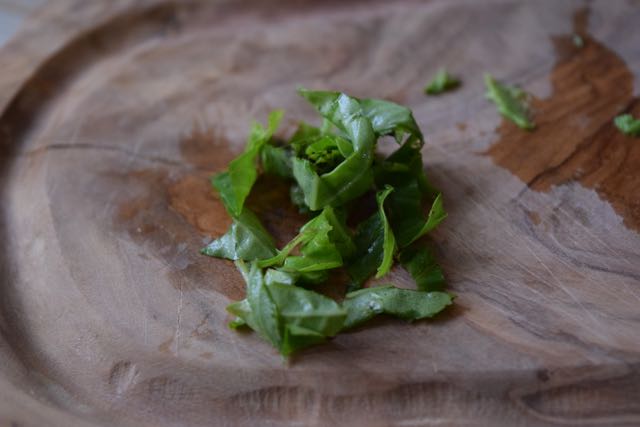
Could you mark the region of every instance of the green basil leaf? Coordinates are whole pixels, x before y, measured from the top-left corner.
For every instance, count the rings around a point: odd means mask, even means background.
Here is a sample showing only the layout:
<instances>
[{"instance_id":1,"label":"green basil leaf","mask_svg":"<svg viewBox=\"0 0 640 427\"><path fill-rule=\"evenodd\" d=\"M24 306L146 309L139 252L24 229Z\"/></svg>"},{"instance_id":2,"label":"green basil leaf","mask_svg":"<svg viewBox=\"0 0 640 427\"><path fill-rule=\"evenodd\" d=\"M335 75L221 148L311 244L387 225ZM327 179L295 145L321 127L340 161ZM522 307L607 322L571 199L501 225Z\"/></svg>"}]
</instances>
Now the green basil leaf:
<instances>
[{"instance_id":1,"label":"green basil leaf","mask_svg":"<svg viewBox=\"0 0 640 427\"><path fill-rule=\"evenodd\" d=\"M490 100L495 103L499 111L503 116L512 121L521 128L528 130L534 129L535 125L530 117L531 114L529 109L528 100L529 95L525 92L518 88L505 85L498 82L489 74L485 74L486 97Z\"/></svg>"},{"instance_id":2,"label":"green basil leaf","mask_svg":"<svg viewBox=\"0 0 640 427\"><path fill-rule=\"evenodd\" d=\"M231 216L235 217L240 215L243 209L244 203L251 190L257 178L256 159L263 145L269 141L277 128L283 115L283 111L275 111L270 114L267 129L258 123L254 123L249 137L245 151L240 155L230 162L228 170L213 177L212 184L218 191L225 207Z\"/></svg>"},{"instance_id":3,"label":"green basil leaf","mask_svg":"<svg viewBox=\"0 0 640 427\"><path fill-rule=\"evenodd\" d=\"M375 277L379 278L388 273L393 263L393 257L397 249L396 241L392 230L387 219L384 208L384 201L394 189L388 185L385 189L377 193L376 198L378 206L378 212L382 220L383 228L383 251L382 260L379 265Z\"/></svg>"},{"instance_id":4,"label":"green basil leaf","mask_svg":"<svg viewBox=\"0 0 640 427\"><path fill-rule=\"evenodd\" d=\"M427 292L444 290L445 280L442 270L436 261L434 256L427 248L418 245L414 243L400 253L399 260L403 267L409 272L416 283L418 290Z\"/></svg>"},{"instance_id":5,"label":"green basil leaf","mask_svg":"<svg viewBox=\"0 0 640 427\"><path fill-rule=\"evenodd\" d=\"M268 286L272 284L290 285L295 285L295 284L299 277L298 273L292 272L288 272L277 269L268 268L264 275L265 284Z\"/></svg>"},{"instance_id":6,"label":"green basil leaf","mask_svg":"<svg viewBox=\"0 0 640 427\"><path fill-rule=\"evenodd\" d=\"M322 342L335 335L341 330L346 318L346 310L333 300L315 292L292 286L274 284L269 286L269 290L280 311L280 315L284 325L284 337L280 352L286 356L293 352Z\"/></svg>"},{"instance_id":7,"label":"green basil leaf","mask_svg":"<svg viewBox=\"0 0 640 427\"><path fill-rule=\"evenodd\" d=\"M363 289L347 294L342 306L347 310L347 317L344 323L344 330L360 325L378 314L389 314L407 320L415 320L432 317L452 303L453 297L449 294L442 292L424 292L399 288L389 285Z\"/></svg>"},{"instance_id":8,"label":"green basil leaf","mask_svg":"<svg viewBox=\"0 0 640 427\"><path fill-rule=\"evenodd\" d=\"M303 273L326 270L342 266L343 260L339 249L332 239L333 237L341 247L346 248L348 244L345 240L349 237L344 229L333 229L341 226L332 208L326 207L322 213L311 220L302 227L298 235L273 257L257 262L261 268L281 265L284 271ZM291 252L300 244L300 255L291 255Z\"/></svg>"},{"instance_id":9,"label":"green basil leaf","mask_svg":"<svg viewBox=\"0 0 640 427\"><path fill-rule=\"evenodd\" d=\"M233 328L248 326L279 350L281 354L286 356L297 350L323 341L335 335L341 330L347 314L343 307L331 299L315 292L276 281L266 282L261 270L254 262L249 268L240 260L237 265L247 284L247 296L244 300L230 304L226 310L238 317L229 324Z\"/></svg>"},{"instance_id":10,"label":"green basil leaf","mask_svg":"<svg viewBox=\"0 0 640 427\"><path fill-rule=\"evenodd\" d=\"M239 301L229 304L226 308L228 312L236 316L236 318L229 323L228 326L233 329L238 329L241 327L248 326L252 328L256 327L252 317L251 309L247 300L243 299L244 300Z\"/></svg>"},{"instance_id":11,"label":"green basil leaf","mask_svg":"<svg viewBox=\"0 0 640 427\"><path fill-rule=\"evenodd\" d=\"M369 119L363 115L362 109L357 99L335 92L317 92L300 89L300 94L308 100L323 116L337 127L348 138L352 145L352 149L348 150L336 143L339 153L348 155L342 162L329 171L319 174L311 161L299 156L293 159L293 174L305 197L305 202L311 210L318 210L328 206L339 206L363 194L371 185L373 181L373 175L371 169L375 144L375 135Z\"/></svg>"},{"instance_id":12,"label":"green basil leaf","mask_svg":"<svg viewBox=\"0 0 640 427\"><path fill-rule=\"evenodd\" d=\"M421 142L410 138L397 150L381 163L375 165L375 180L377 186L392 185L394 189L387 202L387 210L392 228L400 248L404 248L437 226L446 216L440 194L429 184L423 171L422 159L420 149L422 145ZM423 204L431 199L432 206L428 216L425 216Z\"/></svg>"},{"instance_id":13,"label":"green basil leaf","mask_svg":"<svg viewBox=\"0 0 640 427\"><path fill-rule=\"evenodd\" d=\"M387 184L391 185L395 188L406 184L414 180L416 181L420 190L425 196L434 195L437 193L428 182L423 169L423 161L421 152L424 142L412 137L407 139L402 145L381 163L376 165L375 175L375 179L377 187L382 187Z\"/></svg>"},{"instance_id":14,"label":"green basil leaf","mask_svg":"<svg viewBox=\"0 0 640 427\"><path fill-rule=\"evenodd\" d=\"M273 283L267 286L270 294L278 309L281 319L288 325L293 325L317 332L325 336L333 336L340 331L346 317L346 310L339 304L332 299L313 291L307 290L299 287Z\"/></svg>"},{"instance_id":15,"label":"green basil leaf","mask_svg":"<svg viewBox=\"0 0 640 427\"><path fill-rule=\"evenodd\" d=\"M460 83L459 79L449 74L446 69L439 70L434 78L424 89L425 94L431 95L435 95L440 94L458 87Z\"/></svg>"},{"instance_id":16,"label":"green basil leaf","mask_svg":"<svg viewBox=\"0 0 640 427\"><path fill-rule=\"evenodd\" d=\"M245 207L242 212L238 217L234 218L231 226L227 232L221 237L215 240L201 250L201 253L209 256L234 260L243 260L248 261L269 258L275 255L277 251L273 240L268 231L264 228L255 214Z\"/></svg>"},{"instance_id":17,"label":"green basil leaf","mask_svg":"<svg viewBox=\"0 0 640 427\"><path fill-rule=\"evenodd\" d=\"M363 110L363 114L371 121L373 129L377 136L393 135L400 144L405 133L421 141L424 139L422 133L416 122L410 109L392 102L378 99L361 99L360 104Z\"/></svg>"},{"instance_id":18,"label":"green basil leaf","mask_svg":"<svg viewBox=\"0 0 640 427\"><path fill-rule=\"evenodd\" d=\"M290 188L290 198L292 203L298 208L298 212L302 214L307 214L311 212L311 211L305 201L304 192L298 184L294 183Z\"/></svg>"},{"instance_id":19,"label":"green basil leaf","mask_svg":"<svg viewBox=\"0 0 640 427\"><path fill-rule=\"evenodd\" d=\"M292 154L288 148L284 147L277 147L270 144L265 144L262 148L260 154L261 162L264 172L267 174L279 176L283 178L293 178L292 165Z\"/></svg>"},{"instance_id":20,"label":"green basil leaf","mask_svg":"<svg viewBox=\"0 0 640 427\"><path fill-rule=\"evenodd\" d=\"M305 149L302 157L310 162L314 166L314 170L319 174L328 173L337 167L345 158L342 154L339 147L340 141L346 141L346 144L350 146L350 143L342 138L334 135L322 135L322 136L312 141Z\"/></svg>"},{"instance_id":21,"label":"green basil leaf","mask_svg":"<svg viewBox=\"0 0 640 427\"><path fill-rule=\"evenodd\" d=\"M331 228L329 232L329 236L331 243L335 245L343 259L349 258L355 253L356 249L351 231L348 228L346 224L346 215L344 211L340 209L335 209L330 207L326 207L322 214Z\"/></svg>"},{"instance_id":22,"label":"green basil leaf","mask_svg":"<svg viewBox=\"0 0 640 427\"><path fill-rule=\"evenodd\" d=\"M396 235L399 247L403 248L412 243L432 230L444 220L447 215L442 202L442 197L439 192L434 200L427 216L423 215L422 201L422 194L415 181L411 181L405 185L397 187L389 199L388 205L390 220L394 231Z\"/></svg>"},{"instance_id":23,"label":"green basil leaf","mask_svg":"<svg viewBox=\"0 0 640 427\"><path fill-rule=\"evenodd\" d=\"M388 272L392 264L394 255L397 247L393 233L387 219L384 208L385 201L394 189L389 186L377 193L376 198L378 206L378 211L361 223L356 230L354 241L356 249L355 254L347 267L347 271L351 279L350 289L358 289L375 272L377 277L381 277Z\"/></svg>"},{"instance_id":24,"label":"green basil leaf","mask_svg":"<svg viewBox=\"0 0 640 427\"><path fill-rule=\"evenodd\" d=\"M311 211L319 210L327 206L340 206L361 195L369 189L373 182L373 174L370 166L373 158L372 152L361 155L354 153L329 173L318 175L313 166L307 159L293 158L293 174L304 195L304 201Z\"/></svg>"},{"instance_id":25,"label":"green basil leaf","mask_svg":"<svg viewBox=\"0 0 640 427\"><path fill-rule=\"evenodd\" d=\"M299 88L298 92L306 99L328 120L353 140L353 130L349 122L349 117L353 115L362 115L368 119L376 136L381 136L393 134L399 136L405 133L415 136L419 140L423 139L422 134L414 118L410 109L392 102L378 99L358 99L339 92L323 91L312 91Z\"/></svg>"},{"instance_id":26,"label":"green basil leaf","mask_svg":"<svg viewBox=\"0 0 640 427\"><path fill-rule=\"evenodd\" d=\"M278 308L264 282L264 278L261 269L253 262L248 269L242 261L237 261L236 265L242 274L247 286L247 294L246 299L250 310L250 314L245 314L243 318L238 312L233 313L240 317L253 329L261 336L272 344L275 348L281 348L283 337L283 333Z\"/></svg>"},{"instance_id":27,"label":"green basil leaf","mask_svg":"<svg viewBox=\"0 0 640 427\"><path fill-rule=\"evenodd\" d=\"M270 267L265 273L265 283L268 285L275 283L286 285L307 286L311 286L320 284L326 282L328 278L328 274L326 270L306 272L286 271L281 268L271 269Z\"/></svg>"},{"instance_id":28,"label":"green basil leaf","mask_svg":"<svg viewBox=\"0 0 640 427\"><path fill-rule=\"evenodd\" d=\"M632 115L628 114L617 116L614 120L615 125L620 131L626 135L635 136L640 136L640 119L635 119Z\"/></svg>"}]
</instances>

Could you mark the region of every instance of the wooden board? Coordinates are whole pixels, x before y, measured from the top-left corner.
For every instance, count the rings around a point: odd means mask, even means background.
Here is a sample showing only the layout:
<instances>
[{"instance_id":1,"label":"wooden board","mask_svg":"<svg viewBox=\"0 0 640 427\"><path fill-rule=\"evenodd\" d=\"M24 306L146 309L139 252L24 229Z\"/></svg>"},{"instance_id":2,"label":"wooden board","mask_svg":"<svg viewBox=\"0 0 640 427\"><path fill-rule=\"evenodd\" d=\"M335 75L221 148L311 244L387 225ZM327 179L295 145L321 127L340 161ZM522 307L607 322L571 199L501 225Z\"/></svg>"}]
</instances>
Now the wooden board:
<instances>
[{"instance_id":1,"label":"wooden board","mask_svg":"<svg viewBox=\"0 0 640 427\"><path fill-rule=\"evenodd\" d=\"M0 52L0 238L0 426L431 426L640 425L640 140L620 136L610 120L623 111L640 115L638 96L640 69L640 2L583 2L359 1L97 1L63 0L50 3L33 15L19 35ZM264 121L271 108L287 110L283 135L315 114L294 92L297 85L394 100L411 106L428 139L424 154L428 175L443 191L449 218L431 237L457 300L454 309L435 321L411 324L385 318L294 357L288 365L258 336L229 331L224 306L243 296L244 284L232 264L198 255L202 243L224 232L229 222L206 179L241 150L251 119ZM484 100L482 74L485 70L534 94L538 129L529 134L501 121L493 105ZM251 202L281 242L288 240L301 220L283 201L279 183L261 182ZM456 93L426 98L420 89L442 65L459 75L464 83ZM397 270L389 280L409 286L407 274ZM572 33L582 36L583 47L572 44Z\"/></svg>"}]
</instances>

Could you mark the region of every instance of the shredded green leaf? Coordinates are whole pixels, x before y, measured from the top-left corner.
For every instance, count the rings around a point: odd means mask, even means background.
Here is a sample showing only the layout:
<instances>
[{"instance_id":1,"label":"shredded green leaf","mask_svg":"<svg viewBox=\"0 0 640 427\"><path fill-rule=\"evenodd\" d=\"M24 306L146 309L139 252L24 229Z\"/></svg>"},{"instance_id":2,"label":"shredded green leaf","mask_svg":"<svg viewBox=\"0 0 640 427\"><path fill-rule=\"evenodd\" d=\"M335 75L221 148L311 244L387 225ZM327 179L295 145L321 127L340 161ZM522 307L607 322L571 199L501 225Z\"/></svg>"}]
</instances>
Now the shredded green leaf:
<instances>
[{"instance_id":1,"label":"shredded green leaf","mask_svg":"<svg viewBox=\"0 0 640 427\"><path fill-rule=\"evenodd\" d=\"M398 288L390 285L363 289L347 294L343 305L347 312L347 317L342 328L347 329L360 325L378 314L389 314L407 320L417 320L434 316L452 303L453 297L449 294L442 292L424 292Z\"/></svg>"},{"instance_id":2,"label":"shredded green leaf","mask_svg":"<svg viewBox=\"0 0 640 427\"><path fill-rule=\"evenodd\" d=\"M414 244L400 252L399 260L403 267L409 272L416 283L418 290L427 292L436 291L440 291L444 290L445 280L442 270L436 261L432 253L427 248Z\"/></svg>"},{"instance_id":3,"label":"shredded green leaf","mask_svg":"<svg viewBox=\"0 0 640 427\"><path fill-rule=\"evenodd\" d=\"M448 73L447 69L440 69L437 73L433 79L424 89L425 94L431 95L435 95L443 93L450 90L454 89L460 85L460 80Z\"/></svg>"},{"instance_id":4,"label":"shredded green leaf","mask_svg":"<svg viewBox=\"0 0 640 427\"><path fill-rule=\"evenodd\" d=\"M283 115L283 111L274 111L269 115L268 126L266 129L258 123L254 123L247 144L245 152L230 162L228 170L212 178L213 186L218 190L222 201L229 214L234 217L239 216L243 210L244 203L252 188L257 178L256 159L263 145L269 141L276 130L280 122Z\"/></svg>"},{"instance_id":5,"label":"shredded green leaf","mask_svg":"<svg viewBox=\"0 0 640 427\"><path fill-rule=\"evenodd\" d=\"M532 130L536 127L531 118L531 114L528 103L529 95L525 92L518 88L505 85L498 82L489 74L485 74L484 78L487 91L486 96L488 99L495 103L500 113L505 117L512 121L521 128L528 130Z\"/></svg>"},{"instance_id":6,"label":"shredded green leaf","mask_svg":"<svg viewBox=\"0 0 640 427\"><path fill-rule=\"evenodd\" d=\"M626 135L640 137L640 119L635 119L632 115L628 114L617 116L614 120L615 125L620 131Z\"/></svg>"},{"instance_id":7,"label":"shredded green leaf","mask_svg":"<svg viewBox=\"0 0 640 427\"><path fill-rule=\"evenodd\" d=\"M248 261L267 258L275 255L276 251L275 245L271 235L265 230L257 216L246 207L239 216L233 219L233 223L225 235L215 240L201 250L201 253L210 256L235 260L243 260Z\"/></svg>"},{"instance_id":8,"label":"shredded green leaf","mask_svg":"<svg viewBox=\"0 0 640 427\"><path fill-rule=\"evenodd\" d=\"M451 303L453 297L443 292L444 276L433 255L425 249L420 240L446 217L440 193L430 185L425 175L421 151L424 145L422 133L410 109L388 101L356 98L343 93L300 89L299 93L314 107L324 121L320 128L302 122L290 139L275 141L273 137L282 116L279 111L270 114L267 128L254 123L243 153L230 162L227 170L215 176L211 181L233 222L228 231L201 250L205 255L234 260L246 283L246 299L228 304L227 310L235 316L228 326L235 329L249 327L286 357L296 351L325 341L343 330L360 324L377 314L386 313L410 320L415 320L433 316ZM249 195L260 172L278 176L290 183L290 201L309 219L290 242L278 249L272 237L246 203ZM391 270L396 260L405 267L416 282L417 290L402 289L391 286L364 289L347 294L343 304L307 288L327 282L335 270L342 269L349 275L349 289L359 289L372 277L381 278ZM400 146L385 159L375 153L378 138L392 136ZM369 210L357 216L363 206L371 206Z\"/></svg>"}]
</instances>

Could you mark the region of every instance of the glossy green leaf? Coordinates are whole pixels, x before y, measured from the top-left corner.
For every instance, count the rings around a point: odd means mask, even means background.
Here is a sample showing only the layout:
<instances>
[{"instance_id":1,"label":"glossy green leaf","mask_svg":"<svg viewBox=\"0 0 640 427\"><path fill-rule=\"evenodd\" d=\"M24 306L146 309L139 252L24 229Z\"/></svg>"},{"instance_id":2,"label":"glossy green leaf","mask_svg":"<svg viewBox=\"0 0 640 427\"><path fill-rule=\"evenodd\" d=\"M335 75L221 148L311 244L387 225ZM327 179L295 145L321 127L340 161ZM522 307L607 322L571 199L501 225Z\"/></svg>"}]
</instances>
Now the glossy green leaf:
<instances>
[{"instance_id":1,"label":"glossy green leaf","mask_svg":"<svg viewBox=\"0 0 640 427\"><path fill-rule=\"evenodd\" d=\"M434 256L427 248L414 243L400 253L399 260L403 267L409 272L416 283L417 289L424 292L439 291L444 290L445 280L442 270L436 261Z\"/></svg>"},{"instance_id":2,"label":"glossy green leaf","mask_svg":"<svg viewBox=\"0 0 640 427\"><path fill-rule=\"evenodd\" d=\"M327 119L332 122L335 126L353 139L352 124L349 124L349 117L353 115L362 115L368 119L376 136L410 134L420 140L424 139L410 109L386 100L374 99L358 99L339 92L325 91L312 91L304 89L299 89L299 93L306 99Z\"/></svg>"},{"instance_id":3,"label":"glossy green leaf","mask_svg":"<svg viewBox=\"0 0 640 427\"><path fill-rule=\"evenodd\" d=\"M388 285L363 289L347 294L342 306L347 310L347 317L344 324L344 329L352 328L361 324L379 314L389 314L407 320L415 320L432 317L452 303L453 297L445 292L424 292L398 288Z\"/></svg>"},{"instance_id":4,"label":"glossy green leaf","mask_svg":"<svg viewBox=\"0 0 640 427\"><path fill-rule=\"evenodd\" d=\"M323 211L322 214L331 228L329 232L329 237L332 244L335 245L343 259L350 257L355 253L356 249L351 231L349 229L346 224L346 216L344 211L340 209L335 209L327 206Z\"/></svg>"},{"instance_id":5,"label":"glossy green leaf","mask_svg":"<svg viewBox=\"0 0 640 427\"><path fill-rule=\"evenodd\" d=\"M394 193L390 196L388 204L390 220L394 231L396 235L399 247L403 248L420 238L439 225L445 219L447 215L443 205L441 193L437 194L426 217L423 212L422 201L422 195L416 182L412 181L405 185L398 187Z\"/></svg>"},{"instance_id":6,"label":"glossy green leaf","mask_svg":"<svg viewBox=\"0 0 640 427\"><path fill-rule=\"evenodd\" d=\"M322 209L326 206L340 206L359 196L369 189L373 182L373 174L371 169L372 153L364 153L361 157L358 153L354 153L329 173L318 175L311 162L305 159L293 158L293 174L304 195L305 204L313 211Z\"/></svg>"},{"instance_id":7,"label":"glossy green leaf","mask_svg":"<svg viewBox=\"0 0 640 427\"><path fill-rule=\"evenodd\" d=\"M326 282L328 278L328 272L325 270L306 272L286 271L281 268L272 269L270 268L265 271L265 283L268 285L275 283L286 285L304 286L311 286L320 284Z\"/></svg>"},{"instance_id":8,"label":"glossy green leaf","mask_svg":"<svg viewBox=\"0 0 640 427\"><path fill-rule=\"evenodd\" d=\"M377 278L382 276L388 272L393 262L393 257L397 249L395 238L387 219L384 207L386 198L393 192L393 187L387 187L376 194L378 208L376 212L358 226L354 239L356 250L347 269L352 282L349 288L353 289L361 287L364 282L375 273Z\"/></svg>"},{"instance_id":9,"label":"glossy green leaf","mask_svg":"<svg viewBox=\"0 0 640 427\"><path fill-rule=\"evenodd\" d=\"M360 104L363 110L363 114L371 121L373 129L377 136L394 135L400 144L404 135L407 134L421 141L423 140L423 135L413 116L413 114L409 108L388 101L376 99L360 99Z\"/></svg>"},{"instance_id":10,"label":"glossy green leaf","mask_svg":"<svg viewBox=\"0 0 640 427\"><path fill-rule=\"evenodd\" d=\"M268 287L270 292L279 309L284 328L284 337L280 352L286 356L296 351L322 342L335 335L341 330L346 318L346 310L333 300L320 294L294 286L290 286L274 284Z\"/></svg>"},{"instance_id":11,"label":"glossy green leaf","mask_svg":"<svg viewBox=\"0 0 640 427\"><path fill-rule=\"evenodd\" d=\"M395 238L387 219L387 218L384 208L384 201L394 189L388 185L384 190L380 191L376 196L378 207L378 213L381 218L383 226L383 251L382 260L376 271L376 278L379 278L388 273L393 263L393 257L395 254L397 248Z\"/></svg>"},{"instance_id":12,"label":"glossy green leaf","mask_svg":"<svg viewBox=\"0 0 640 427\"><path fill-rule=\"evenodd\" d=\"M311 160L297 156L293 160L293 174L304 195L305 204L312 210L318 210L328 206L339 206L359 196L369 189L373 181L373 175L371 168L375 143L375 134L371 126L370 120L363 115L361 106L357 100L344 94L332 92L318 92L299 90L300 94L316 107L320 113L340 130L351 143L352 150L345 159L329 171L318 171ZM336 142L336 146L341 155L347 151Z\"/></svg>"},{"instance_id":13,"label":"glossy green leaf","mask_svg":"<svg viewBox=\"0 0 640 427\"><path fill-rule=\"evenodd\" d=\"M269 258L275 255L277 251L272 237L262 225L256 215L245 207L239 216L233 219L233 223L227 232L221 237L215 240L201 250L201 253L209 256L234 260L243 260L248 261Z\"/></svg>"},{"instance_id":14,"label":"glossy green leaf","mask_svg":"<svg viewBox=\"0 0 640 427\"><path fill-rule=\"evenodd\" d=\"M343 260L338 245L345 248L348 244L345 240L349 237L346 233L346 229L341 229L337 218L332 208L326 207L322 213L311 220L301 228L298 235L273 257L257 262L260 267L282 266L282 270L303 273L332 269L342 266ZM291 255L292 251L300 245L300 255Z\"/></svg>"},{"instance_id":15,"label":"glossy green leaf","mask_svg":"<svg viewBox=\"0 0 640 427\"><path fill-rule=\"evenodd\" d=\"M283 178L293 178L292 163L292 155L291 150L286 147L277 147L270 144L265 144L262 148L260 154L261 163L264 171L267 174L279 176Z\"/></svg>"},{"instance_id":16,"label":"glossy green leaf","mask_svg":"<svg viewBox=\"0 0 640 427\"><path fill-rule=\"evenodd\" d=\"M460 80L448 73L447 69L440 69L437 73L431 82L424 88L424 92L429 95L435 95L440 94L453 89L460 85Z\"/></svg>"},{"instance_id":17,"label":"glossy green leaf","mask_svg":"<svg viewBox=\"0 0 640 427\"><path fill-rule=\"evenodd\" d=\"M313 291L307 290L299 287L273 283L267 287L278 309L280 316L285 323L289 325L293 325L318 332L325 336L333 336L339 332L343 324L346 317L346 311L340 305L330 298Z\"/></svg>"},{"instance_id":18,"label":"glossy green leaf","mask_svg":"<svg viewBox=\"0 0 640 427\"><path fill-rule=\"evenodd\" d=\"M304 122L301 122L293 136L289 139L288 143L293 149L296 155L300 155L304 152L305 148L319 137L323 135L322 129L315 127Z\"/></svg>"},{"instance_id":19,"label":"glossy green leaf","mask_svg":"<svg viewBox=\"0 0 640 427\"><path fill-rule=\"evenodd\" d=\"M409 139L406 143L375 167L375 180L377 186L392 185L395 191L390 195L386 204L390 222L399 247L404 248L436 227L446 216L440 194L429 184L423 171L422 158L420 150L422 145L419 141ZM429 213L425 213L427 202L431 204Z\"/></svg>"},{"instance_id":20,"label":"glossy green leaf","mask_svg":"<svg viewBox=\"0 0 640 427\"><path fill-rule=\"evenodd\" d=\"M640 119L635 119L632 115L628 114L617 116L614 120L615 125L620 131L626 135L633 136L640 136Z\"/></svg>"},{"instance_id":21,"label":"glossy green leaf","mask_svg":"<svg viewBox=\"0 0 640 427\"><path fill-rule=\"evenodd\" d=\"M212 178L212 184L218 191L225 207L231 216L235 217L240 215L244 207L244 203L252 188L257 178L256 160L259 153L264 144L270 139L277 128L283 115L283 111L275 111L270 114L267 129L258 123L254 123L249 137L247 143L247 147L243 153L230 162L228 169L224 172L217 175Z\"/></svg>"},{"instance_id":22,"label":"glossy green leaf","mask_svg":"<svg viewBox=\"0 0 640 427\"><path fill-rule=\"evenodd\" d=\"M535 125L530 117L531 113L529 109L528 101L529 95L525 92L518 88L505 85L498 82L489 74L485 74L486 97L496 104L499 112L505 117L512 121L521 128L528 130L534 129Z\"/></svg>"},{"instance_id":23,"label":"glossy green leaf","mask_svg":"<svg viewBox=\"0 0 640 427\"><path fill-rule=\"evenodd\" d=\"M295 351L320 342L338 333L342 328L346 315L346 309L331 299L315 292L276 281L267 282L260 268L254 263L248 268L241 260L237 265L247 283L247 296L244 300L230 304L226 309L237 317L229 326L235 328L248 326L279 350L285 356Z\"/></svg>"},{"instance_id":24,"label":"glossy green leaf","mask_svg":"<svg viewBox=\"0 0 640 427\"><path fill-rule=\"evenodd\" d=\"M283 332L277 306L272 298L270 293L264 282L264 277L260 268L253 262L248 268L242 261L237 261L236 265L240 271L247 285L247 292L246 303L235 303L228 306L227 310L242 319L249 327L255 331L264 339L270 342L274 347L279 348L282 346L282 340Z\"/></svg>"}]
</instances>

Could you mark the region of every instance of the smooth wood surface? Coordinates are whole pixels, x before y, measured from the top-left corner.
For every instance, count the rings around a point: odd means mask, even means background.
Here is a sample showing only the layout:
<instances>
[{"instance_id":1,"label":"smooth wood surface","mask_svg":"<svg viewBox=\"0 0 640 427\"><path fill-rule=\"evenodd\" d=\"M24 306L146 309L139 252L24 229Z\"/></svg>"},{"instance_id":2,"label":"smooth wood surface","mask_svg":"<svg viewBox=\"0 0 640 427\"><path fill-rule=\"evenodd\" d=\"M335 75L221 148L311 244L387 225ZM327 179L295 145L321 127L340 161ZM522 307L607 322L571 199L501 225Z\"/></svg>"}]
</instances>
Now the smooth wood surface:
<instances>
[{"instance_id":1,"label":"smooth wood surface","mask_svg":"<svg viewBox=\"0 0 640 427\"><path fill-rule=\"evenodd\" d=\"M584 2L436 1L215 1L189 2L60 0L41 8L0 54L0 234L4 249L0 255L0 426L561 426L640 426L640 140L621 136L610 123L622 111L639 114L640 2ZM251 119L265 120L271 108L287 110L283 136L292 132L298 120L314 120L314 112L294 93L297 85L390 99L411 106L427 138L424 155L428 175L443 192L449 218L430 238L457 299L455 308L435 321L411 324L385 318L298 355L287 364L259 337L228 330L225 305L243 296L244 284L231 263L198 255L202 243L223 233L230 222L206 179L242 149ZM529 134L503 121L483 96L482 72L487 71L534 94L538 128ZM286 204L282 183L262 180L250 202L282 244L303 220ZM443 65L464 80L460 90L438 97L424 97L421 87ZM395 270L389 280L408 287L411 283L405 271ZM570 43L574 32L585 40L582 49Z\"/></svg>"}]
</instances>

